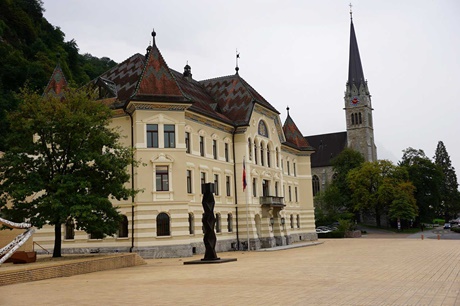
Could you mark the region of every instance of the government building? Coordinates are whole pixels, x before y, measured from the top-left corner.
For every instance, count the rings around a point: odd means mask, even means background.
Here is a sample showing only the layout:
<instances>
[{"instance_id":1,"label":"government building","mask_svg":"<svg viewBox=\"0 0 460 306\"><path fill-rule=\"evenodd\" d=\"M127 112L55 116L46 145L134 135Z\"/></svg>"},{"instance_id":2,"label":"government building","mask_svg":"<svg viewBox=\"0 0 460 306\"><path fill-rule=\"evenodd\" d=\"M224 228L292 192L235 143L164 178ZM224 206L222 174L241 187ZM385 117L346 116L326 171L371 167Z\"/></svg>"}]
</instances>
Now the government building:
<instances>
[{"instance_id":1,"label":"government building","mask_svg":"<svg viewBox=\"0 0 460 306\"><path fill-rule=\"evenodd\" d=\"M297 127L288 111L286 120L282 124L279 112L239 75L237 66L235 74L199 81L193 79L191 67L187 64L182 72L170 69L156 42L156 33L152 31L153 43L147 49L146 54L135 54L92 81L90 85L97 94L100 102L108 105L115 111L111 126L120 128L124 145L135 149L135 158L141 165L129 170L132 178L128 185L141 192L128 201L113 202L123 216L117 236L97 239L85 232L76 230L72 219L63 225L62 253L119 252L138 252L143 258L182 257L204 253L202 218L203 210L201 184L213 183L214 187L217 245L216 252L247 249L253 250L291 244L296 242L316 240L312 187L311 156L314 150ZM45 91L60 95L67 84L61 68L58 64ZM45 227L34 234L34 240L47 249L53 249L54 227Z\"/></svg>"}]
</instances>

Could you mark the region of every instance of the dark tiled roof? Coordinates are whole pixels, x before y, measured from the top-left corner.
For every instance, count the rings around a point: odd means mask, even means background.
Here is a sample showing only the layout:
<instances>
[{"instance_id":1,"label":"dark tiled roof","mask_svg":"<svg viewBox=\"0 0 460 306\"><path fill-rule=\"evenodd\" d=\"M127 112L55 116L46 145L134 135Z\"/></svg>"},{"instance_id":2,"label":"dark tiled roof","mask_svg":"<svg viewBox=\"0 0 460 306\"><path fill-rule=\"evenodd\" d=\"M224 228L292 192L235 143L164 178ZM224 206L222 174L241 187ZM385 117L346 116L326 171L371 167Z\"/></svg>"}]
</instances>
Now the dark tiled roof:
<instances>
[{"instance_id":1,"label":"dark tiled roof","mask_svg":"<svg viewBox=\"0 0 460 306\"><path fill-rule=\"evenodd\" d=\"M102 78L113 82L116 86L118 100L114 106L117 107L122 107L127 100L131 97L136 87L138 81L143 69L145 60L143 55L139 54L136 54L114 67L109 70L100 76Z\"/></svg>"},{"instance_id":2,"label":"dark tiled roof","mask_svg":"<svg viewBox=\"0 0 460 306\"><path fill-rule=\"evenodd\" d=\"M67 86L68 84L65 77L63 72L59 64L57 64L44 91L45 94L52 94L57 96L61 96L63 95L63 91Z\"/></svg>"},{"instance_id":3,"label":"dark tiled roof","mask_svg":"<svg viewBox=\"0 0 460 306\"><path fill-rule=\"evenodd\" d=\"M287 141L283 144L286 144L297 149L302 150L315 150L311 147L309 143L301 133L289 114L288 115L283 126L283 131L285 135Z\"/></svg>"},{"instance_id":4,"label":"dark tiled roof","mask_svg":"<svg viewBox=\"0 0 460 306\"><path fill-rule=\"evenodd\" d=\"M349 65L348 84L350 85L354 82L359 89L360 84L365 81L359 51L353 23L351 19L350 36L350 42L349 61Z\"/></svg>"},{"instance_id":5,"label":"dark tiled roof","mask_svg":"<svg viewBox=\"0 0 460 306\"><path fill-rule=\"evenodd\" d=\"M331 159L335 157L343 151L347 146L347 132L338 132L336 133L324 134L318 135L306 136L305 139L315 148L315 152L311 156L311 164L312 168L319 167L331 166Z\"/></svg>"},{"instance_id":6,"label":"dark tiled roof","mask_svg":"<svg viewBox=\"0 0 460 306\"><path fill-rule=\"evenodd\" d=\"M254 89L243 79L237 74L233 75L227 76L201 81L200 82L208 93L214 98L223 114L225 114L236 126L247 125L252 111L253 106L252 102L256 102L277 113L279 112L269 103Z\"/></svg>"},{"instance_id":7,"label":"dark tiled roof","mask_svg":"<svg viewBox=\"0 0 460 306\"><path fill-rule=\"evenodd\" d=\"M145 64L137 85L132 97L135 100L148 100L175 102L189 102L183 94L173 75L156 45L155 43L154 45L147 50L149 50Z\"/></svg>"},{"instance_id":8,"label":"dark tiled roof","mask_svg":"<svg viewBox=\"0 0 460 306\"><path fill-rule=\"evenodd\" d=\"M232 124L232 121L223 114L219 112L220 108L216 108L217 103L209 94L205 89L201 83L195 80L190 77L186 77L182 74L172 69L169 71L171 71L183 93L194 104L188 109L205 115L207 115L226 123Z\"/></svg>"}]
</instances>

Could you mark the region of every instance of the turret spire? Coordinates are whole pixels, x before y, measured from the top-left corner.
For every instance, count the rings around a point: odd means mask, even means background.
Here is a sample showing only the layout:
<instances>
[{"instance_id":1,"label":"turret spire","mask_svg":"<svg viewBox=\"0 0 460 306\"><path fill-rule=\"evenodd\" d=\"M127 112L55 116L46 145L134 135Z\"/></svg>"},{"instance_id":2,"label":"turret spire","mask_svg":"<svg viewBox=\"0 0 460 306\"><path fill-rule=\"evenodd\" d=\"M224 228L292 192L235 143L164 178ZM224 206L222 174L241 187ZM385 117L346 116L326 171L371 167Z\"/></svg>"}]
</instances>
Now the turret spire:
<instances>
[{"instance_id":1,"label":"turret spire","mask_svg":"<svg viewBox=\"0 0 460 306\"><path fill-rule=\"evenodd\" d=\"M350 11L351 20L350 31L350 42L349 65L348 84L351 85L354 83L358 88L365 80L359 52L357 41L354 28L351 9Z\"/></svg>"}]
</instances>

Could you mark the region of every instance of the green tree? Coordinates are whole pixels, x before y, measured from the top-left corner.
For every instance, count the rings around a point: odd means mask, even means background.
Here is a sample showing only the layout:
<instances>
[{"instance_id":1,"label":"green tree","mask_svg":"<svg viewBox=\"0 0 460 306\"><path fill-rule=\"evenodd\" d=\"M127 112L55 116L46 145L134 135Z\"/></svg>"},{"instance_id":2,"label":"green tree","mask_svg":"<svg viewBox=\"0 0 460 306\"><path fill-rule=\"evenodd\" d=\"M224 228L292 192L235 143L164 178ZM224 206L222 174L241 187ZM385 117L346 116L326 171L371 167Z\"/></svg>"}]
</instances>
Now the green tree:
<instances>
[{"instance_id":1,"label":"green tree","mask_svg":"<svg viewBox=\"0 0 460 306\"><path fill-rule=\"evenodd\" d=\"M410 181L411 181L416 189L414 194L419 211L419 221L429 223L437 216L436 212L439 211L439 208L441 196L440 190L443 177L443 174L440 168L431 161L425 154L423 150L417 150L410 147L403 151L404 153L402 159L399 164L407 169Z\"/></svg>"},{"instance_id":2,"label":"green tree","mask_svg":"<svg viewBox=\"0 0 460 306\"><path fill-rule=\"evenodd\" d=\"M46 224L54 225L55 237L53 257L61 257L61 226L70 218L75 219L76 228L87 232L97 237L112 235L117 231L120 217L118 212L109 199L127 199L134 192L124 184L131 178L127 170L132 161L132 151L120 144L117 130L108 128L112 113L108 107L93 100L88 92L72 90L67 91L64 99L48 95L44 96L25 90L21 94L21 102L19 108L9 116L12 132L9 139L8 149L0 160L0 205L2 214L14 221L21 222L26 219L34 226L41 228Z\"/></svg>"},{"instance_id":3,"label":"green tree","mask_svg":"<svg viewBox=\"0 0 460 306\"><path fill-rule=\"evenodd\" d=\"M43 0L1 0L0 5L0 129L0 151L4 151L6 147L6 136L9 132L9 127L6 120L6 114L16 109L18 102L14 97L25 84L34 90L43 90L47 83L57 62L57 54L60 53L60 64L66 76L68 82L77 86L82 86L115 65L116 63L106 58L99 59L91 56L79 54L76 41L72 40L68 42L64 41L65 34L59 28L52 25L43 17Z\"/></svg>"},{"instance_id":4,"label":"green tree","mask_svg":"<svg viewBox=\"0 0 460 306\"><path fill-rule=\"evenodd\" d=\"M338 155L331 161L333 167L334 173L334 177L332 183L338 190L341 200L342 207L344 207L350 212L354 212L352 201L352 192L350 188L346 179L349 172L353 169L360 167L365 161L365 160L361 153L350 148L346 148ZM355 217L359 217L358 213Z\"/></svg>"},{"instance_id":5,"label":"green tree","mask_svg":"<svg viewBox=\"0 0 460 306\"><path fill-rule=\"evenodd\" d=\"M450 157L443 142L439 141L436 149L434 158L435 164L439 166L444 175L444 177L441 186L441 208L446 222L451 218L456 216L460 211L460 198L458 188L458 184L457 177L455 172L455 168L451 164Z\"/></svg>"},{"instance_id":6,"label":"green tree","mask_svg":"<svg viewBox=\"0 0 460 306\"><path fill-rule=\"evenodd\" d=\"M386 160L381 160L374 162L365 162L358 168L351 170L348 175L347 180L353 193L352 199L355 209L371 212L375 214L376 222L377 226L381 226L381 217L386 215L392 218L397 215L394 210L389 214L390 209L396 208L401 205L409 206L413 207L413 195L408 191L412 190L407 186L412 185L408 180L408 174L405 168L396 166L390 161ZM410 207L404 207L405 210L410 211ZM417 215L415 211L415 214L411 215L411 219Z\"/></svg>"}]
</instances>

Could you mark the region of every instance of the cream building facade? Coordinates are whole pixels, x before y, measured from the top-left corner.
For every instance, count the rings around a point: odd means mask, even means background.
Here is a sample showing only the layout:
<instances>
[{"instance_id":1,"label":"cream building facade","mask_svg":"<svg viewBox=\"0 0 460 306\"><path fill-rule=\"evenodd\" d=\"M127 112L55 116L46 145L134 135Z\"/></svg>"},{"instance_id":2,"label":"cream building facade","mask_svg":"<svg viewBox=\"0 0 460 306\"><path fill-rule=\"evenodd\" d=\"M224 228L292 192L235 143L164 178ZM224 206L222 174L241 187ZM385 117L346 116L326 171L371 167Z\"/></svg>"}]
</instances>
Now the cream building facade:
<instances>
[{"instance_id":1,"label":"cream building facade","mask_svg":"<svg viewBox=\"0 0 460 306\"><path fill-rule=\"evenodd\" d=\"M310 156L313 150L296 126L288 111L287 119L281 124L279 112L240 76L237 69L234 75L199 81L193 80L190 66L186 64L183 74L169 68L156 44L153 31L153 45L148 48L146 55L136 54L92 81L93 88L99 95L101 101L110 105L114 111L112 126L120 129L124 145L135 148L135 158L141 165L129 169L132 178L128 185L141 192L128 201L113 202L124 217L118 235L95 240L85 232L75 230L71 220L63 226L62 253L115 252L137 252L145 258L180 257L204 253L202 222L201 184L210 182L215 184L215 201L217 252L244 249L249 245L250 249L268 248L306 240L316 240ZM54 238L53 227L39 229L33 239L46 249L52 249ZM46 89L58 93L65 79L58 65Z\"/></svg>"}]
</instances>

